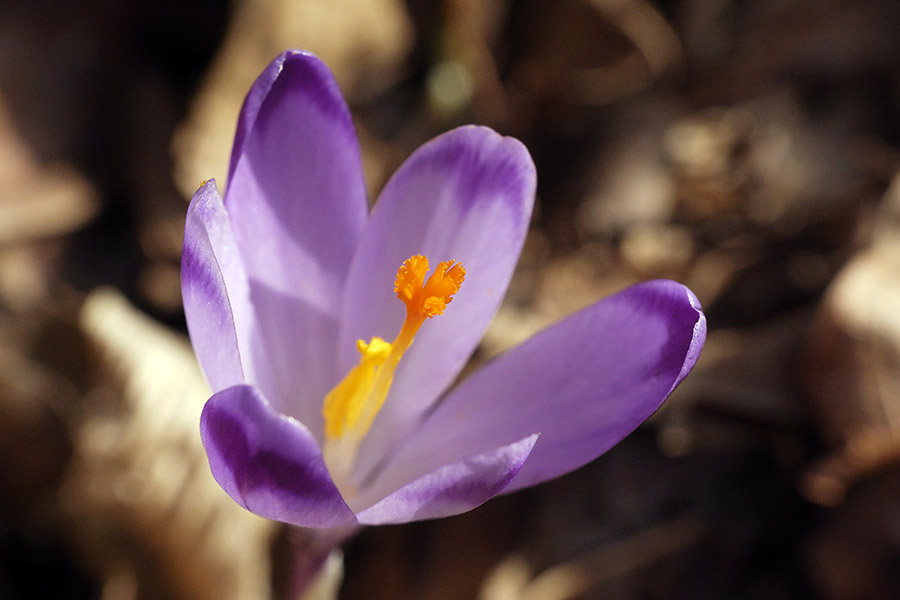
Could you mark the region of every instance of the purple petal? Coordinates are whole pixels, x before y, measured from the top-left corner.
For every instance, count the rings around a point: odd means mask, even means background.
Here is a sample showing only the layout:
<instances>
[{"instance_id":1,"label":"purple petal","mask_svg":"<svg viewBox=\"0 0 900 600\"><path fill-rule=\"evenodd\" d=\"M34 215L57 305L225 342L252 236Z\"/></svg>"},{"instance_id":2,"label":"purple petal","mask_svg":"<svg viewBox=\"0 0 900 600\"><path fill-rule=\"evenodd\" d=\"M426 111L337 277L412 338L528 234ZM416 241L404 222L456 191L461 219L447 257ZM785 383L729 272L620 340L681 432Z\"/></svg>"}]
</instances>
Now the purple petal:
<instances>
[{"instance_id":1,"label":"purple petal","mask_svg":"<svg viewBox=\"0 0 900 600\"><path fill-rule=\"evenodd\" d=\"M339 343L342 371L346 373L358 359L354 341L379 336L389 340L398 333L405 315L405 307L395 294L393 285L398 267L413 254L425 254L430 260L432 269L442 260L460 260L468 271L465 283L444 314L425 323L399 366L390 396L362 448L361 473L372 465L366 458L376 458L418 417L453 380L475 348L504 295L523 244L533 204L535 187L535 169L526 148L517 140L501 136L487 128L470 126L455 129L422 146L405 162L387 184L371 216L355 256L345 294Z\"/></svg>"},{"instance_id":2,"label":"purple petal","mask_svg":"<svg viewBox=\"0 0 900 600\"><path fill-rule=\"evenodd\" d=\"M352 254L366 218L366 201L359 149L349 111L328 68L312 55L291 51L279 57L259 78L249 94L240 119L233 159L232 177L224 199L234 227L236 241L249 276L251 297L258 318L256 348L264 348L270 359L259 358L255 381L278 410L298 418L318 434L321 429L321 403L327 390L336 382L335 355L338 313Z\"/></svg>"},{"instance_id":3,"label":"purple petal","mask_svg":"<svg viewBox=\"0 0 900 600\"><path fill-rule=\"evenodd\" d=\"M244 382L250 370L248 345L250 329L253 323L253 312L249 302L249 289L242 261L236 250L232 228L214 180L208 180L198 189L192 200L187 213L182 260L182 294L189 333L197 356L211 386L216 391Z\"/></svg>"},{"instance_id":4,"label":"purple petal","mask_svg":"<svg viewBox=\"0 0 900 600\"><path fill-rule=\"evenodd\" d=\"M530 435L524 439L488 452L476 454L442 467L403 486L369 508L358 513L358 518L361 523L374 525L398 523L451 516L473 509L501 492L518 473L529 456L537 440L538 435Z\"/></svg>"},{"instance_id":5,"label":"purple petal","mask_svg":"<svg viewBox=\"0 0 900 600\"><path fill-rule=\"evenodd\" d=\"M240 385L218 392L206 403L201 418L201 437L208 456L212 474L221 487L239 504L260 516L304 527L331 527L352 523L356 519L329 476L317 443L305 426L296 420L274 412L255 387Z\"/></svg>"},{"instance_id":6,"label":"purple petal","mask_svg":"<svg viewBox=\"0 0 900 600\"><path fill-rule=\"evenodd\" d=\"M705 338L706 322L695 297L686 287L671 281L652 281L626 289L550 327L482 369L449 394L395 456L374 486L398 485L413 464L418 468L433 468L469 454L510 443L532 433L542 434L530 457L506 491L529 486L576 469L608 450L650 416L694 366Z\"/></svg>"}]
</instances>

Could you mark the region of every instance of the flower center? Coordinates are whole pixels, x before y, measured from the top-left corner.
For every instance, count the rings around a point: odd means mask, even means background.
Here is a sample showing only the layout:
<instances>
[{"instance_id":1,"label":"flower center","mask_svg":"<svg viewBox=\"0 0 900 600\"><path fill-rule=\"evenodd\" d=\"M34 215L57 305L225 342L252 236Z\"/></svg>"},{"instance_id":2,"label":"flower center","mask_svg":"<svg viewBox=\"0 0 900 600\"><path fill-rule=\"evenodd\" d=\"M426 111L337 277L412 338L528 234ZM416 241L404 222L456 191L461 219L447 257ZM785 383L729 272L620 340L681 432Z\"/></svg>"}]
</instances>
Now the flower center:
<instances>
[{"instance_id":1,"label":"flower center","mask_svg":"<svg viewBox=\"0 0 900 600\"><path fill-rule=\"evenodd\" d=\"M375 418L382 407L389 392L397 366L425 320L442 314L462 285L466 272L461 262L441 261L432 275L426 280L429 264L426 256L416 255L406 260L398 269L395 285L396 296L406 305L406 318L396 338L390 344L380 337L374 337L367 343L363 340L357 340L357 348L361 355L360 361L325 397L322 412L325 423L324 459L335 482L346 481L352 468L358 445L368 432Z\"/></svg>"}]
</instances>

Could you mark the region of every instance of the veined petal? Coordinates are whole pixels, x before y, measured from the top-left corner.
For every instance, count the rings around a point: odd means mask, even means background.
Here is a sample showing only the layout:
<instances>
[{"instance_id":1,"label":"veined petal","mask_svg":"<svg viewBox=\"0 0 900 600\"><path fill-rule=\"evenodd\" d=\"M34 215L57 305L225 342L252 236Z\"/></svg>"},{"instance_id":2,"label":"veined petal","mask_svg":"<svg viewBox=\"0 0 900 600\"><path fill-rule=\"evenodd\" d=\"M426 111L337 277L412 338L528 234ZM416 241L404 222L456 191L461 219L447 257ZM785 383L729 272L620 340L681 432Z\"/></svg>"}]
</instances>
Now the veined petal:
<instances>
[{"instance_id":1,"label":"veined petal","mask_svg":"<svg viewBox=\"0 0 900 600\"><path fill-rule=\"evenodd\" d=\"M505 491L510 491L548 480L580 467L608 450L650 416L694 366L705 338L706 320L693 293L679 283L658 280L636 285L572 315L490 363L450 393L398 451L372 487L389 490L403 483L410 468L431 469L464 456L515 441L535 432L542 434L526 464Z\"/></svg>"},{"instance_id":2,"label":"veined petal","mask_svg":"<svg viewBox=\"0 0 900 600\"><path fill-rule=\"evenodd\" d=\"M538 439L538 435L534 434L511 444L486 452L472 455L442 467L405 485L357 515L360 523L373 525L399 523L451 516L473 509L501 492L520 471Z\"/></svg>"},{"instance_id":3,"label":"veined petal","mask_svg":"<svg viewBox=\"0 0 900 600\"><path fill-rule=\"evenodd\" d=\"M238 385L217 393L206 403L201 418L201 436L213 475L221 487L239 504L260 516L304 527L332 527L356 522L353 512L348 508L330 477L315 439L302 423L273 411L258 390L252 386Z\"/></svg>"},{"instance_id":4,"label":"veined petal","mask_svg":"<svg viewBox=\"0 0 900 600\"><path fill-rule=\"evenodd\" d=\"M183 301L188 330L198 359L213 390L220 390L246 381L252 370L249 359L249 334L253 324L253 311L249 298L249 288L244 267L235 245L231 222L223 205L214 180L208 180L198 189L189 206L186 221L181 272Z\"/></svg>"},{"instance_id":5,"label":"veined petal","mask_svg":"<svg viewBox=\"0 0 900 600\"><path fill-rule=\"evenodd\" d=\"M398 267L410 256L422 254L434 261L452 260L462 262L467 273L464 285L444 314L424 324L397 370L390 396L362 446L358 466L363 473L386 451L389 445L425 411L456 376L481 339L504 294L521 251L533 205L536 179L534 165L522 143L483 127L468 126L453 130L420 147L399 169L385 187L373 211L354 258L345 292L339 341L340 365L345 373L356 362L355 340L393 336L403 323L405 312L392 287Z\"/></svg>"},{"instance_id":6,"label":"veined petal","mask_svg":"<svg viewBox=\"0 0 900 600\"><path fill-rule=\"evenodd\" d=\"M225 204L234 226L235 238L249 276L251 298L257 313L259 339L253 343L266 348L269 360L259 359L255 381L278 410L299 418L318 435L321 430L321 401L328 389L339 379L335 363L338 312L351 257L366 218L366 201L359 148L349 111L329 70L318 58L306 53L293 51L281 55L260 77L249 94L240 119Z\"/></svg>"}]
</instances>

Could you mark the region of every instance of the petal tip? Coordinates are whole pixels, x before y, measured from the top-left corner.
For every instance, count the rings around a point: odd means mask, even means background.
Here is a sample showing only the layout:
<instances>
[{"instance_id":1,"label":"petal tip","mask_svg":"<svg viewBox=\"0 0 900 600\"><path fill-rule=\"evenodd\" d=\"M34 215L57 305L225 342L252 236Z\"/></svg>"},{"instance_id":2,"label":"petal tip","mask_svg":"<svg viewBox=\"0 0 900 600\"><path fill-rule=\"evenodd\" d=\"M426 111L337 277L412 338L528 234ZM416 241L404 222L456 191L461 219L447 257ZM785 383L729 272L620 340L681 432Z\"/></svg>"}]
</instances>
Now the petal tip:
<instances>
[{"instance_id":1,"label":"petal tip","mask_svg":"<svg viewBox=\"0 0 900 600\"><path fill-rule=\"evenodd\" d=\"M680 372L673 383L670 392L676 388L692 370L699 358L703 346L705 342L707 331L707 321L698 298L690 289L683 285L679 284L687 295L688 302L691 308L695 311L696 319L693 325L691 333L691 339L685 354L684 361Z\"/></svg>"},{"instance_id":2,"label":"petal tip","mask_svg":"<svg viewBox=\"0 0 900 600\"><path fill-rule=\"evenodd\" d=\"M245 141L260 119L265 120L266 116L274 110L272 104L276 104L284 100L285 96L292 96L298 92L307 97L311 104L330 115L338 114L339 119L350 123L349 129L353 131L348 110L331 71L324 62L311 52L293 49L283 51L272 60L254 82L244 101L239 118L230 162L227 186L230 187L239 161L244 151ZM355 144L355 132L351 133Z\"/></svg>"}]
</instances>

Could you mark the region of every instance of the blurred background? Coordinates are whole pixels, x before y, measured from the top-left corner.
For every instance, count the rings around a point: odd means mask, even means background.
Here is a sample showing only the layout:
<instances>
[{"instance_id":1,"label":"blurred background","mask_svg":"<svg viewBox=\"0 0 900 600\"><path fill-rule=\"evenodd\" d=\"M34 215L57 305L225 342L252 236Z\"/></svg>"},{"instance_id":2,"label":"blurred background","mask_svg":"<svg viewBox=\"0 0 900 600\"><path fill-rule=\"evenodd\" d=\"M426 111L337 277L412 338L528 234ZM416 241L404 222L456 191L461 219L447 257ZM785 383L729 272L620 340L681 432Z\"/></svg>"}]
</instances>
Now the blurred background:
<instances>
[{"instance_id":1,"label":"blurred background","mask_svg":"<svg viewBox=\"0 0 900 600\"><path fill-rule=\"evenodd\" d=\"M216 176L222 189L238 109L254 77L281 49L312 49L332 68L353 111L372 199L400 162L420 144L452 126L475 121L521 139L533 154L539 173L538 204L528 241L505 303L473 360L484 361L559 318L635 281L666 276L690 285L707 311L711 333L697 368L655 417L600 460L555 482L498 499L454 519L366 530L345 546L344 599L528 600L717 598L888 599L900 597L900 4L893 0L231 0L161 0L154 2L3 0L0 4L0 600L284 599L292 533L241 510L213 483L199 441L197 420L208 392L186 341L178 272L186 202L202 180Z\"/></svg>"}]
</instances>

